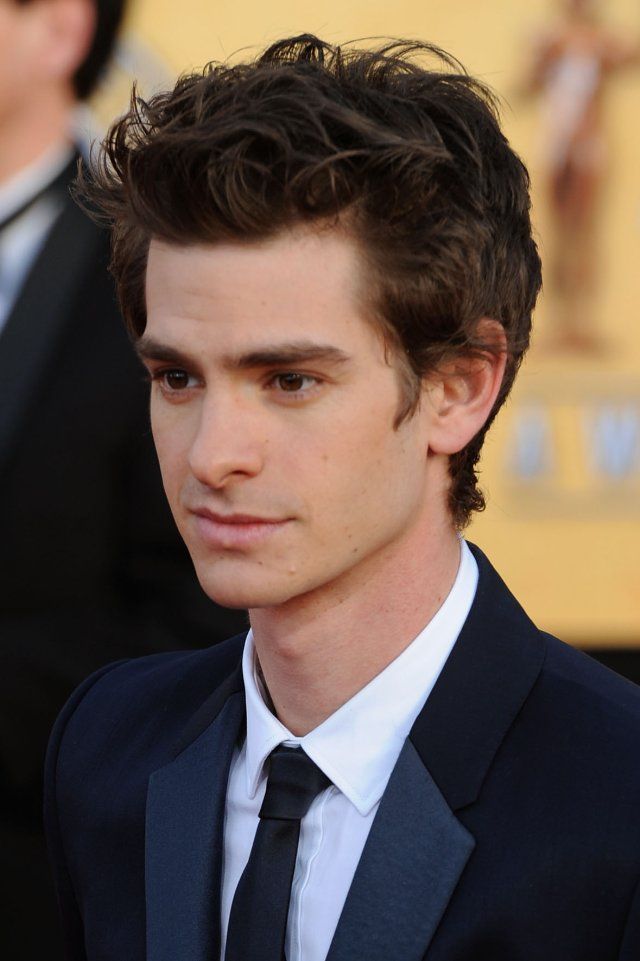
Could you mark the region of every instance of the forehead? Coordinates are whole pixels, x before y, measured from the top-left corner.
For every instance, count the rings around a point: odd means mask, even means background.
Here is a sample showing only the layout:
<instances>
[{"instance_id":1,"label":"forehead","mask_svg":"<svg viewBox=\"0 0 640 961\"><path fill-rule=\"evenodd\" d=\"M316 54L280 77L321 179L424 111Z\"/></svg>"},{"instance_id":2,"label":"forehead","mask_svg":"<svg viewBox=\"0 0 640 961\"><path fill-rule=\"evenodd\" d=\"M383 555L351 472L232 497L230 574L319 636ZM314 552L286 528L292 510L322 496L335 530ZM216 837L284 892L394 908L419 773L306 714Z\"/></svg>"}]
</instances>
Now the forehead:
<instances>
[{"instance_id":1,"label":"forehead","mask_svg":"<svg viewBox=\"0 0 640 961\"><path fill-rule=\"evenodd\" d=\"M364 284L362 263L356 243L344 232L336 229L287 231L260 243L229 243L210 245L177 246L154 240L150 244L146 278L147 332L155 335L212 336L233 340L273 333L279 336L333 332L345 334L367 320L361 294Z\"/></svg>"}]
</instances>

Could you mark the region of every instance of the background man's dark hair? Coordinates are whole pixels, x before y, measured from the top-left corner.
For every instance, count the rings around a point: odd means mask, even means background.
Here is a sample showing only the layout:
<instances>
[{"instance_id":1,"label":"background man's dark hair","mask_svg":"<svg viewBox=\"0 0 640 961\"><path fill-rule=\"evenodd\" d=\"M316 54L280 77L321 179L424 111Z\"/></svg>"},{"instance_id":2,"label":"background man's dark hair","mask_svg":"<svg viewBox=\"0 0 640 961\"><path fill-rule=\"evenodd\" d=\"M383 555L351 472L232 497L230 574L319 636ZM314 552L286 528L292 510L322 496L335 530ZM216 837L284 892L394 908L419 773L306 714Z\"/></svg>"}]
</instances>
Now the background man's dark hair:
<instances>
[{"instance_id":1,"label":"background man's dark hair","mask_svg":"<svg viewBox=\"0 0 640 961\"><path fill-rule=\"evenodd\" d=\"M181 78L173 91L157 95L147 102L133 94L130 112L112 127L90 183L83 184L90 201L113 227L113 265L125 317L134 338L145 328L144 278L150 237L178 244L260 240L296 225L338 223L358 242L365 266L362 295L369 315L379 324L402 376L403 396L397 422L412 414L420 399L420 378L446 360L501 349L480 339L478 322L483 316L500 321L506 333L508 361L503 386L489 422L464 450L450 458L450 506L455 523L464 527L473 511L485 507L475 471L486 430L507 395L529 340L532 312L540 286L540 260L531 234L528 174L499 129L493 95L451 56L426 43L395 41L376 51L340 48L306 35L277 42L251 64L209 64L203 72ZM423 66L424 58L434 59L436 70Z\"/></svg>"},{"instance_id":2,"label":"background man's dark hair","mask_svg":"<svg viewBox=\"0 0 640 961\"><path fill-rule=\"evenodd\" d=\"M109 60L113 51L126 6L128 0L93 0L96 13L96 27L92 43L87 55L73 77L74 88L78 99L83 100L90 96L96 87ZM32 0L16 0L16 2L23 5Z\"/></svg>"}]
</instances>

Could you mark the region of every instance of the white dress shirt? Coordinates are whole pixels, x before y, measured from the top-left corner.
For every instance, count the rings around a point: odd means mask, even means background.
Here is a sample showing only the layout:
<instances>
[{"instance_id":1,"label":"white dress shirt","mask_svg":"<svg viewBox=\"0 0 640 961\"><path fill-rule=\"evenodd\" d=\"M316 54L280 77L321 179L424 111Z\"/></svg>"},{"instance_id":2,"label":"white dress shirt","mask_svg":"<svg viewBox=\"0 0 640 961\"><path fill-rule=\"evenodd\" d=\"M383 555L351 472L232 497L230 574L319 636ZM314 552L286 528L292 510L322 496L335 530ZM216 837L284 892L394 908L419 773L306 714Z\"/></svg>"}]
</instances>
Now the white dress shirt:
<instances>
[{"instance_id":1,"label":"white dress shirt","mask_svg":"<svg viewBox=\"0 0 640 961\"><path fill-rule=\"evenodd\" d=\"M478 577L477 563L463 540L458 574L449 595L427 626L393 662L319 726L303 737L294 737L267 708L256 671L255 652L251 631L246 639L243 661L247 722L246 741L233 757L227 789L221 910L222 934L221 960L224 956L229 917L235 890L251 850L266 785L265 761L278 744L300 745L333 783L314 800L302 821L285 939L287 961L325 961L352 879L384 791L408 733L428 697L461 630L475 596Z\"/></svg>"},{"instance_id":2,"label":"white dress shirt","mask_svg":"<svg viewBox=\"0 0 640 961\"><path fill-rule=\"evenodd\" d=\"M0 332L4 326L24 281L62 207L61 198L44 195L0 233ZM74 151L66 141L53 147L35 161L0 186L0 222L17 210L47 184L52 182L70 161Z\"/></svg>"}]
</instances>

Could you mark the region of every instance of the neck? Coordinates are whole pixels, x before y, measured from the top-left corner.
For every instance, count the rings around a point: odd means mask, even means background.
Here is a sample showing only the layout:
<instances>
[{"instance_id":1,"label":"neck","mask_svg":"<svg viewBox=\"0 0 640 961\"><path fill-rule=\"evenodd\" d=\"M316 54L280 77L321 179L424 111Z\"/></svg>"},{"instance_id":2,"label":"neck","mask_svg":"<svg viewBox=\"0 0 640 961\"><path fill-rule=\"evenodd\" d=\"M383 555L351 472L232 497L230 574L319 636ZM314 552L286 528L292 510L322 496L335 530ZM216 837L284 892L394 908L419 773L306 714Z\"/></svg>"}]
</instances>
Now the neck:
<instances>
[{"instance_id":1,"label":"neck","mask_svg":"<svg viewBox=\"0 0 640 961\"><path fill-rule=\"evenodd\" d=\"M315 728L366 685L401 653L430 621L448 595L456 576L460 558L459 540L447 517L425 537L423 531L386 557L374 559L367 571L358 571L359 585L346 582L339 588L312 593L280 607L251 611L251 621L258 661L277 716L294 735L303 736Z\"/></svg>"},{"instance_id":2,"label":"neck","mask_svg":"<svg viewBox=\"0 0 640 961\"><path fill-rule=\"evenodd\" d=\"M0 127L0 140L2 147L0 154L0 184L7 181L45 154L49 149L68 140L73 106L73 99L69 93L55 88L37 97L33 96L31 103L23 109L13 110L9 116L1 118Z\"/></svg>"}]
</instances>

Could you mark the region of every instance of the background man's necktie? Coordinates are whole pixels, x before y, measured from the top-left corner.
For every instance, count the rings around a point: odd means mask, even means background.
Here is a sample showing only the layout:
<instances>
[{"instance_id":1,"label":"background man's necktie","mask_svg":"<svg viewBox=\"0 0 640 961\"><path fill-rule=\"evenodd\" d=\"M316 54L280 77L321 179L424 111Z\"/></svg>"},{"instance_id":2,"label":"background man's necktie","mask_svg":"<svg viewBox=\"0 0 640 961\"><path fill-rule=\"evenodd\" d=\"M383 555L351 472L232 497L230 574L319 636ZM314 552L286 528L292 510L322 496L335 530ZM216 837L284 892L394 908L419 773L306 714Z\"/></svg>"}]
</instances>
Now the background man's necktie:
<instances>
[{"instance_id":1,"label":"background man's necktie","mask_svg":"<svg viewBox=\"0 0 640 961\"><path fill-rule=\"evenodd\" d=\"M259 815L260 820L248 862L238 884L231 908L225 955L225 961L283 961L284 946L290 896L300 830L300 822L316 796L331 783L302 749L281 747L272 752L266 792Z\"/></svg>"}]
</instances>

